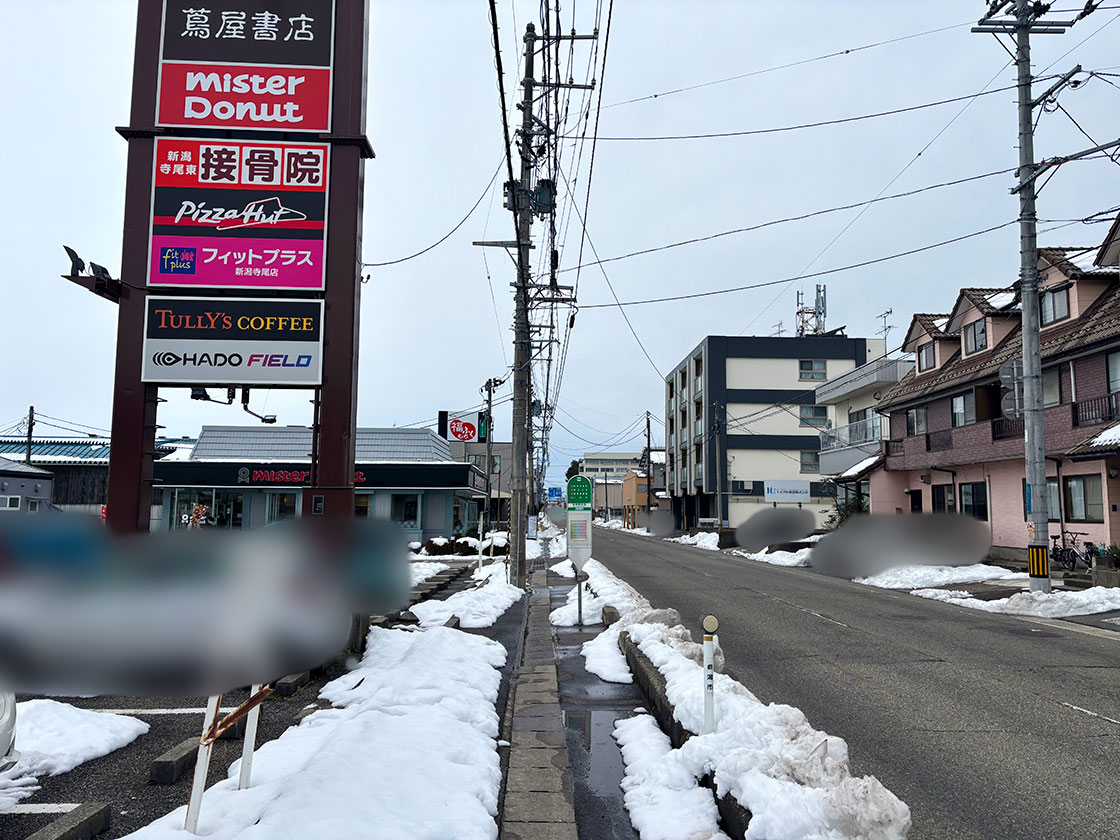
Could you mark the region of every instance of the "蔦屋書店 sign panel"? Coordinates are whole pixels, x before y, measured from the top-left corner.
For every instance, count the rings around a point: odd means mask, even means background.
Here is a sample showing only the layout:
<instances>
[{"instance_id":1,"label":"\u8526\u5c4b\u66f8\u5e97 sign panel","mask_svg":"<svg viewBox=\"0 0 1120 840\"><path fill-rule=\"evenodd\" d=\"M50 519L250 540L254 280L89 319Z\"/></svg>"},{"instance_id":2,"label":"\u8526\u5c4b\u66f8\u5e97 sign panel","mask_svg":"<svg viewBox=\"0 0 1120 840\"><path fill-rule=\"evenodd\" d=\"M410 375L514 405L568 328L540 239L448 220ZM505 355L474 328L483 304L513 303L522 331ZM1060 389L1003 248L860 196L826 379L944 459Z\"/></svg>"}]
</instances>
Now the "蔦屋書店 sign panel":
<instances>
[{"instance_id":1,"label":"\u8526\u5c4b\u66f8\u5e97 sign panel","mask_svg":"<svg viewBox=\"0 0 1120 840\"><path fill-rule=\"evenodd\" d=\"M323 301L227 298L147 297L141 381L160 384L249 386L256 385L316 386L321 384Z\"/></svg>"},{"instance_id":2,"label":"\u8526\u5c4b\u66f8\u5e97 sign panel","mask_svg":"<svg viewBox=\"0 0 1120 840\"><path fill-rule=\"evenodd\" d=\"M156 122L158 126L277 131L330 132L335 0L219 0L207 3L164 2Z\"/></svg>"},{"instance_id":3,"label":"\u8526\u5c4b\u66f8\u5e97 sign panel","mask_svg":"<svg viewBox=\"0 0 1120 840\"><path fill-rule=\"evenodd\" d=\"M220 288L320 290L325 287L325 253L329 148L326 144L250 142L180 138L156 138L148 283L153 286Z\"/></svg>"}]
</instances>

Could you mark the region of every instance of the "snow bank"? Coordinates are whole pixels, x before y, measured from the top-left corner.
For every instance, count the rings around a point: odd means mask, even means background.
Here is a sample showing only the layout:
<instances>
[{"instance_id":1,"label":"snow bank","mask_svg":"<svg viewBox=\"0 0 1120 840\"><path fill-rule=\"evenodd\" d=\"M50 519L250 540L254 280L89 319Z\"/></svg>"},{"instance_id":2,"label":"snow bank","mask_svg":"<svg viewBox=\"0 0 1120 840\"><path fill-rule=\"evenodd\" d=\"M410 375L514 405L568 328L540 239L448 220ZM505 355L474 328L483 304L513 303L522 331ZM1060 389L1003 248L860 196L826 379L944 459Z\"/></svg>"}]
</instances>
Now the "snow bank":
<instances>
[{"instance_id":1,"label":"snow bank","mask_svg":"<svg viewBox=\"0 0 1120 840\"><path fill-rule=\"evenodd\" d=\"M593 524L598 527L610 530L614 530L637 535L648 536L652 535L648 529L643 527L639 528L627 528L622 520L604 520L600 518L593 520Z\"/></svg>"},{"instance_id":2,"label":"snow bank","mask_svg":"<svg viewBox=\"0 0 1120 840\"><path fill-rule=\"evenodd\" d=\"M626 774L620 784L624 792L624 801L632 823L642 840L727 840L726 836L718 827L718 813L711 791L698 786L696 775L680 761L667 736L662 733L653 717L645 713L617 722L613 735L620 746Z\"/></svg>"},{"instance_id":3,"label":"snow bank","mask_svg":"<svg viewBox=\"0 0 1120 840\"><path fill-rule=\"evenodd\" d=\"M320 694L335 707L315 712L257 751L254 758L252 788L237 791L238 760L231 765L228 778L205 792L198 834L212 840L254 840L258 838L409 838L413 840L494 840L501 773L497 745L499 722L495 707L506 650L497 642L441 626L422 632L371 628L367 653L357 669L325 686ZM135 840L183 840L184 806L129 836Z\"/></svg>"},{"instance_id":4,"label":"snow bank","mask_svg":"<svg viewBox=\"0 0 1120 840\"><path fill-rule=\"evenodd\" d=\"M462 628L482 628L491 626L505 611L522 597L525 591L506 582L506 563L500 562L480 567L474 571L474 578L483 582L475 588L456 593L445 600L427 600L414 605L409 609L420 621L421 626L426 628L442 625L453 615L458 617Z\"/></svg>"},{"instance_id":5,"label":"snow bank","mask_svg":"<svg viewBox=\"0 0 1120 840\"><path fill-rule=\"evenodd\" d=\"M411 579L411 585L415 586L441 572L450 568L447 564L433 561L414 561L409 564Z\"/></svg>"},{"instance_id":6,"label":"snow bank","mask_svg":"<svg viewBox=\"0 0 1120 840\"><path fill-rule=\"evenodd\" d=\"M916 589L911 594L988 612L1049 618L1059 618L1120 610L1120 588L1093 587L1082 591L1022 592L1003 599L983 600L974 597L966 591L957 591L934 588Z\"/></svg>"},{"instance_id":7,"label":"snow bank","mask_svg":"<svg viewBox=\"0 0 1120 840\"><path fill-rule=\"evenodd\" d=\"M525 555L527 560L531 561L539 559L542 556L543 552L542 544L540 540L526 540L526 550Z\"/></svg>"},{"instance_id":8,"label":"snow bank","mask_svg":"<svg viewBox=\"0 0 1120 840\"><path fill-rule=\"evenodd\" d=\"M975 564L957 567L943 566L912 566L895 568L870 577L854 579L854 583L888 589L918 589L944 586L951 584L978 583L990 580L1025 580L1029 577L1027 573L1018 573L996 566L985 564Z\"/></svg>"},{"instance_id":9,"label":"snow bank","mask_svg":"<svg viewBox=\"0 0 1120 840\"><path fill-rule=\"evenodd\" d=\"M702 532L695 535L683 535L679 537L665 538L666 541L674 542L688 545L692 545L705 550L719 550L719 534L714 532Z\"/></svg>"},{"instance_id":10,"label":"snow bank","mask_svg":"<svg viewBox=\"0 0 1120 840\"><path fill-rule=\"evenodd\" d=\"M568 556L567 540L565 534L560 534L551 538L549 549L549 556L552 558L560 558Z\"/></svg>"},{"instance_id":11,"label":"snow bank","mask_svg":"<svg viewBox=\"0 0 1120 840\"><path fill-rule=\"evenodd\" d=\"M0 811L37 791L36 776L57 775L67 772L88 761L105 755L127 745L150 730L149 724L133 717L81 709L68 704L48 699L36 699L17 703L17 748L21 754L20 762L0 777Z\"/></svg>"},{"instance_id":12,"label":"snow bank","mask_svg":"<svg viewBox=\"0 0 1120 840\"><path fill-rule=\"evenodd\" d=\"M575 570L573 565L570 560L565 559L549 567L549 571L566 578L575 578Z\"/></svg>"},{"instance_id":13,"label":"snow bank","mask_svg":"<svg viewBox=\"0 0 1120 840\"><path fill-rule=\"evenodd\" d=\"M755 561L774 565L788 567L804 567L810 565L811 548L804 548L794 552L765 549L754 553L738 549L733 550L731 554Z\"/></svg>"}]
</instances>

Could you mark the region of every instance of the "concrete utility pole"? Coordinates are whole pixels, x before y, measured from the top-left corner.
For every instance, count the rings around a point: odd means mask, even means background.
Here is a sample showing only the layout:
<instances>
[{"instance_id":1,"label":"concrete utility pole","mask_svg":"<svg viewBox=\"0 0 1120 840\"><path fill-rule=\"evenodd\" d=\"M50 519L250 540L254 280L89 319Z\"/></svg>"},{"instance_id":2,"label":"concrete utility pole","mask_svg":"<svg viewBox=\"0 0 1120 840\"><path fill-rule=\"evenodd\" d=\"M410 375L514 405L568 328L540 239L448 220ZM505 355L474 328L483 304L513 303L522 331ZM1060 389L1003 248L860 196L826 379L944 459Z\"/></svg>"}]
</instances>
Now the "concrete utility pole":
<instances>
[{"instance_id":1,"label":"concrete utility pole","mask_svg":"<svg viewBox=\"0 0 1120 840\"><path fill-rule=\"evenodd\" d=\"M31 465L32 441L33 430L35 422L34 406L30 406L28 415L26 441L25 464Z\"/></svg>"},{"instance_id":2,"label":"concrete utility pole","mask_svg":"<svg viewBox=\"0 0 1120 840\"><path fill-rule=\"evenodd\" d=\"M528 508L527 472L530 386L530 339L528 298L532 212L529 197L534 165L533 144L534 59L536 38L534 25L530 22L526 27L524 57L523 99L520 105L522 120L519 149L521 162L520 183L513 191L517 216L518 274L515 290L512 441L513 445L513 460L511 472L512 498L510 558L517 586L524 587L526 583L525 548Z\"/></svg>"},{"instance_id":3,"label":"concrete utility pole","mask_svg":"<svg viewBox=\"0 0 1120 840\"><path fill-rule=\"evenodd\" d=\"M1035 163L1033 143L1033 111L1065 84L1080 67L1064 76L1038 99L1033 98L1030 62L1030 35L1032 30L1045 34L1061 34L1077 21L1040 21L1050 6L1023 0L991 0L987 14L972 28L973 32L1013 35L1016 45L1019 159L1017 191L1020 205L1020 292L1022 303L1022 333L1026 487L1029 516L1028 531L1028 567L1031 591L1049 592L1051 588L1048 557L1049 515L1049 495L1046 473L1041 366L1036 197L1035 180L1045 167ZM993 20L1013 5L1014 20ZM1078 19L1093 10L1089 5Z\"/></svg>"},{"instance_id":4,"label":"concrete utility pole","mask_svg":"<svg viewBox=\"0 0 1120 840\"><path fill-rule=\"evenodd\" d=\"M492 479L493 467L492 446L494 435L492 412L493 390L501 384L500 380L489 378L485 384L486 396L486 420L487 436L485 461L486 467L486 504L484 510L481 528L479 532L480 541L486 539L486 531L493 520L492 505Z\"/></svg>"}]
</instances>

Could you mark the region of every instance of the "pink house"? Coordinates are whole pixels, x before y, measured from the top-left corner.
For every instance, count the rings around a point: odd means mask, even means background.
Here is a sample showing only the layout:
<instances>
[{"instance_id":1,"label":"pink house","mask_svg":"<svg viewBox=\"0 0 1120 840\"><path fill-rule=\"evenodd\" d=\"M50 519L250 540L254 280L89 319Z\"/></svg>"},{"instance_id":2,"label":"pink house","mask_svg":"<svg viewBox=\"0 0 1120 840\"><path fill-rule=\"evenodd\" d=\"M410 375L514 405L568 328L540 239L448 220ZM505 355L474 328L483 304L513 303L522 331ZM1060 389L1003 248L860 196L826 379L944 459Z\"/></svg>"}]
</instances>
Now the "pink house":
<instances>
[{"instance_id":1,"label":"pink house","mask_svg":"<svg viewBox=\"0 0 1120 840\"><path fill-rule=\"evenodd\" d=\"M871 511L877 513L962 512L990 523L994 557L1025 559L1027 539L1023 422L1004 415L999 370L1007 361L1021 359L1021 308L1017 284L1008 289L962 288L949 314L915 314L903 348L915 356L914 368L883 396L877 409L889 418L889 440L884 442L884 461L870 476ZM1045 447L1048 468L1051 534L1074 531L1087 534L1080 539L1108 546L1120 542L1120 218L1100 248L1040 248L1041 304Z\"/></svg>"}]
</instances>

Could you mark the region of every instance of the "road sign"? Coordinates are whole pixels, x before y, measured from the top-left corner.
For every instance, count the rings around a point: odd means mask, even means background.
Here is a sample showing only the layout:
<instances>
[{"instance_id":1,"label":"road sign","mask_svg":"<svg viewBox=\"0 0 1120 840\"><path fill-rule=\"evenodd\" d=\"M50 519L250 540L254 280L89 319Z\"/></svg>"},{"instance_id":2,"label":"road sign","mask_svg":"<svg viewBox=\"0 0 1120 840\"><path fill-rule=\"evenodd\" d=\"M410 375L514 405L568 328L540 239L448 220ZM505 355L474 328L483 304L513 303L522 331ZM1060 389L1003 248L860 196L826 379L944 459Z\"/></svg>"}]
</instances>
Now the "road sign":
<instances>
[{"instance_id":1,"label":"road sign","mask_svg":"<svg viewBox=\"0 0 1120 840\"><path fill-rule=\"evenodd\" d=\"M593 507L593 484L591 479L584 475L573 476L568 482L567 489L568 511L591 511Z\"/></svg>"},{"instance_id":2,"label":"road sign","mask_svg":"<svg viewBox=\"0 0 1120 840\"><path fill-rule=\"evenodd\" d=\"M549 504L553 504L558 503L562 500L563 494L562 488L556 487L548 487L548 500Z\"/></svg>"}]
</instances>

